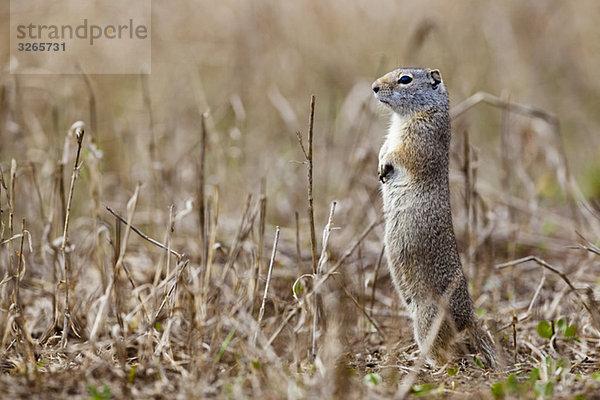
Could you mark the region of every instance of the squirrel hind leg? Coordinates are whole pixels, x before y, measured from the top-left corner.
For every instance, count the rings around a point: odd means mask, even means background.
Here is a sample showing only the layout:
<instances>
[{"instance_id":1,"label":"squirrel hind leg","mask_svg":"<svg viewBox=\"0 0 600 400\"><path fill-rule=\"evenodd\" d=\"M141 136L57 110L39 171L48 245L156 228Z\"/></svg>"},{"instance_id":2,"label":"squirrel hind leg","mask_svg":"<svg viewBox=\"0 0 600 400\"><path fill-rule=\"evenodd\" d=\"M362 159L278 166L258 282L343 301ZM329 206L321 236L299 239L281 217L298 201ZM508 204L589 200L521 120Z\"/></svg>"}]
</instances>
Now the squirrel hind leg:
<instances>
[{"instance_id":1,"label":"squirrel hind leg","mask_svg":"<svg viewBox=\"0 0 600 400\"><path fill-rule=\"evenodd\" d=\"M417 310L414 323L415 338L421 352L433 365L440 366L452 360L456 355L455 344L456 330L453 323L443 316L441 323L437 320L437 307L431 305L430 307L426 307L425 311L421 310Z\"/></svg>"}]
</instances>

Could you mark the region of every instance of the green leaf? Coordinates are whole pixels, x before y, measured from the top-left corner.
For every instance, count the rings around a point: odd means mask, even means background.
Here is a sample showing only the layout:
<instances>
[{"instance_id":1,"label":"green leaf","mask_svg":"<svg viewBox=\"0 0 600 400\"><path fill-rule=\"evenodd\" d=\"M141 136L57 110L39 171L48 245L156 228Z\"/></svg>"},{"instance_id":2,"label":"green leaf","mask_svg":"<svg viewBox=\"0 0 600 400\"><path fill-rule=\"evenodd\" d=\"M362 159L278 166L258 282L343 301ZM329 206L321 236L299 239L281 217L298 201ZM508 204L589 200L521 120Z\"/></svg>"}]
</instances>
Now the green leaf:
<instances>
[{"instance_id":1,"label":"green leaf","mask_svg":"<svg viewBox=\"0 0 600 400\"><path fill-rule=\"evenodd\" d=\"M298 296L302 294L304 290L304 287L300 281L299 279L293 286L293 291L294 295Z\"/></svg>"},{"instance_id":2,"label":"green leaf","mask_svg":"<svg viewBox=\"0 0 600 400\"><path fill-rule=\"evenodd\" d=\"M541 396L544 391L545 386L544 383L540 382L537 382L534 386L534 392L536 396Z\"/></svg>"},{"instance_id":3,"label":"green leaf","mask_svg":"<svg viewBox=\"0 0 600 400\"><path fill-rule=\"evenodd\" d=\"M423 396L428 395L431 391L435 389L437 387L433 384L429 383L424 383L426 384L414 385L411 388L412 393L413 393L417 396Z\"/></svg>"},{"instance_id":4,"label":"green leaf","mask_svg":"<svg viewBox=\"0 0 600 400\"><path fill-rule=\"evenodd\" d=\"M550 356L546 356L545 360L546 368L548 376L553 376L555 372L556 368L556 364L552 359Z\"/></svg>"},{"instance_id":5,"label":"green leaf","mask_svg":"<svg viewBox=\"0 0 600 400\"><path fill-rule=\"evenodd\" d=\"M473 356L473 360L476 365L483 369L485 368L481 360L480 360L475 356Z\"/></svg>"},{"instance_id":6,"label":"green leaf","mask_svg":"<svg viewBox=\"0 0 600 400\"><path fill-rule=\"evenodd\" d=\"M90 384L88 384L88 389L94 398L95 398L100 395L97 389L94 385Z\"/></svg>"},{"instance_id":7,"label":"green leaf","mask_svg":"<svg viewBox=\"0 0 600 400\"><path fill-rule=\"evenodd\" d=\"M382 378L379 374L372 372L371 372L364 376L364 382L371 385L378 385L382 383Z\"/></svg>"},{"instance_id":8,"label":"green leaf","mask_svg":"<svg viewBox=\"0 0 600 400\"><path fill-rule=\"evenodd\" d=\"M133 365L130 369L128 376L128 382L129 384L133 384L135 377L136 369L136 365Z\"/></svg>"},{"instance_id":9,"label":"green leaf","mask_svg":"<svg viewBox=\"0 0 600 400\"><path fill-rule=\"evenodd\" d=\"M509 301L510 302L514 300L515 296L514 292L512 290L508 290L507 293L507 297Z\"/></svg>"},{"instance_id":10,"label":"green leaf","mask_svg":"<svg viewBox=\"0 0 600 400\"><path fill-rule=\"evenodd\" d=\"M222 345L216 358L215 362L218 363L226 350L234 335L236 330L235 326L229 333Z\"/></svg>"},{"instance_id":11,"label":"green leaf","mask_svg":"<svg viewBox=\"0 0 600 400\"><path fill-rule=\"evenodd\" d=\"M560 332L564 332L567 324L563 318L559 318L556 322L557 330Z\"/></svg>"},{"instance_id":12,"label":"green leaf","mask_svg":"<svg viewBox=\"0 0 600 400\"><path fill-rule=\"evenodd\" d=\"M458 365L455 364L454 366L450 367L448 367L446 371L447 371L448 375L453 376L454 376L458 373L459 369Z\"/></svg>"},{"instance_id":13,"label":"green leaf","mask_svg":"<svg viewBox=\"0 0 600 400\"><path fill-rule=\"evenodd\" d=\"M573 338L576 336L577 332L577 326L573 324L571 324L567 326L564 332L565 339L566 338Z\"/></svg>"},{"instance_id":14,"label":"green leaf","mask_svg":"<svg viewBox=\"0 0 600 400\"><path fill-rule=\"evenodd\" d=\"M537 327L537 333L543 338L550 339L553 335L553 330L551 325L548 321L544 320L543 320L541 321L540 321Z\"/></svg>"},{"instance_id":15,"label":"green leaf","mask_svg":"<svg viewBox=\"0 0 600 400\"><path fill-rule=\"evenodd\" d=\"M256 369L260 369L261 367L261 365L259 361L255 360L251 362L254 368Z\"/></svg>"},{"instance_id":16,"label":"green leaf","mask_svg":"<svg viewBox=\"0 0 600 400\"><path fill-rule=\"evenodd\" d=\"M553 395L554 387L554 382L550 381L545 384L544 391L543 393L545 397L549 397Z\"/></svg>"},{"instance_id":17,"label":"green leaf","mask_svg":"<svg viewBox=\"0 0 600 400\"><path fill-rule=\"evenodd\" d=\"M556 367L554 373L557 377L558 376L564 375L570 372L571 368L571 363L569 359L567 358L562 358L556 362Z\"/></svg>"},{"instance_id":18,"label":"green leaf","mask_svg":"<svg viewBox=\"0 0 600 400\"><path fill-rule=\"evenodd\" d=\"M497 382L493 384L491 388L491 391L493 395L496 399L499 399L504 397L504 384L501 382Z\"/></svg>"},{"instance_id":19,"label":"green leaf","mask_svg":"<svg viewBox=\"0 0 600 400\"><path fill-rule=\"evenodd\" d=\"M106 384L103 385L103 390L101 394L98 389L94 385L90 384L88 384L88 389L90 392L91 396L86 399L91 400L110 400L112 396L111 395L109 386Z\"/></svg>"},{"instance_id":20,"label":"green leaf","mask_svg":"<svg viewBox=\"0 0 600 400\"><path fill-rule=\"evenodd\" d=\"M513 392L518 392L519 388L519 384L517 379L515 375L514 374L510 374L507 378L506 382L507 384L507 388L508 392L515 393Z\"/></svg>"},{"instance_id":21,"label":"green leaf","mask_svg":"<svg viewBox=\"0 0 600 400\"><path fill-rule=\"evenodd\" d=\"M533 368L531 372L529 377L529 381L531 385L534 385L536 381L540 379L540 373L539 368Z\"/></svg>"}]
</instances>

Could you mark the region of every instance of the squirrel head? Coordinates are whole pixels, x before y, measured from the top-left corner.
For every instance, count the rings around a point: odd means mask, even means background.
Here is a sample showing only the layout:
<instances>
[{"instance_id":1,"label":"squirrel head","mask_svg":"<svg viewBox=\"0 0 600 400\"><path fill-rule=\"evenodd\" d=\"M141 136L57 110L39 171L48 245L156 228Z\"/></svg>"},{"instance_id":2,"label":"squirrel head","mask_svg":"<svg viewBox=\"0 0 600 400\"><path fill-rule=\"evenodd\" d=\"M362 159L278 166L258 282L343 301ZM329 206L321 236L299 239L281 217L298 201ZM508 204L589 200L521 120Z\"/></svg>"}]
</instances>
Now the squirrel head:
<instances>
[{"instance_id":1,"label":"squirrel head","mask_svg":"<svg viewBox=\"0 0 600 400\"><path fill-rule=\"evenodd\" d=\"M408 117L424 111L439 111L448 112L449 108L449 103L448 94L439 70L435 69L405 68L400 68L386 74L375 81L372 85L372 89L377 99L388 106L396 113L403 117Z\"/></svg>"}]
</instances>

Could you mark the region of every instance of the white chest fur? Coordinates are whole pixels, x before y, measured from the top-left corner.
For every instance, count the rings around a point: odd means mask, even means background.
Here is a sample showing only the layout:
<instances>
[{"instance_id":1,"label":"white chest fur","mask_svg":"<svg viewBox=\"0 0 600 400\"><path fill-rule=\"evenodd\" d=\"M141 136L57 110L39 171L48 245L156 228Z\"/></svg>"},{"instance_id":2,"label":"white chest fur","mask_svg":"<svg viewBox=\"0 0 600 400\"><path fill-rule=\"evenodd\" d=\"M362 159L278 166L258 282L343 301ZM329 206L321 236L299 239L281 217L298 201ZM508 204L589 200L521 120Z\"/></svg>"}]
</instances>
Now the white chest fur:
<instances>
[{"instance_id":1,"label":"white chest fur","mask_svg":"<svg viewBox=\"0 0 600 400\"><path fill-rule=\"evenodd\" d=\"M380 172L387 163L392 163L394 168L394 174L391 180L383 185L384 197L387 191L391 189L401 187L407 185L408 174L405 168L392 162L392 157L388 157L389 153L394 153L402 143L406 135L406 130L408 123L408 119L403 117L396 113L392 113L390 124L386 138L379 153Z\"/></svg>"},{"instance_id":2,"label":"white chest fur","mask_svg":"<svg viewBox=\"0 0 600 400\"><path fill-rule=\"evenodd\" d=\"M402 143L404 138L406 134L406 130L409 121L408 118L403 117L398 114L394 112L391 117L390 125L386 139L387 147L388 151L392 151L396 149Z\"/></svg>"}]
</instances>

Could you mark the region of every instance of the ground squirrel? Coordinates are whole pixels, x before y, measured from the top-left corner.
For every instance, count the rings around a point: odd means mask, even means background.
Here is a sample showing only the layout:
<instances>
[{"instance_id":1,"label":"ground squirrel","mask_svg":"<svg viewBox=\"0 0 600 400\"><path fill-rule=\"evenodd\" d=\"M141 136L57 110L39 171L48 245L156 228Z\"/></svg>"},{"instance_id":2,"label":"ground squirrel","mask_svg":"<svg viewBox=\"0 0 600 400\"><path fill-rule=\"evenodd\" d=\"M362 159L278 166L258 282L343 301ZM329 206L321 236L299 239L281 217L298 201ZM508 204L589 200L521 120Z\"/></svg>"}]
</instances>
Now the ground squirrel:
<instances>
[{"instance_id":1,"label":"ground squirrel","mask_svg":"<svg viewBox=\"0 0 600 400\"><path fill-rule=\"evenodd\" d=\"M490 336L480 326L475 316L473 302L468 292L467 283L461 265L452 223L449 186L449 149L451 136L448 93L438 70L403 68L393 71L376 80L372 86L376 98L393 110L388 134L379 154L379 178L382 183L383 205L385 220L385 245L387 258L393 282L413 319L415 338L420 349L433 364L443 365L459 352L474 351L487 367L495 368L497 364L494 346Z\"/></svg>"}]
</instances>

